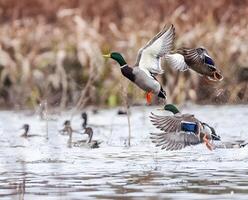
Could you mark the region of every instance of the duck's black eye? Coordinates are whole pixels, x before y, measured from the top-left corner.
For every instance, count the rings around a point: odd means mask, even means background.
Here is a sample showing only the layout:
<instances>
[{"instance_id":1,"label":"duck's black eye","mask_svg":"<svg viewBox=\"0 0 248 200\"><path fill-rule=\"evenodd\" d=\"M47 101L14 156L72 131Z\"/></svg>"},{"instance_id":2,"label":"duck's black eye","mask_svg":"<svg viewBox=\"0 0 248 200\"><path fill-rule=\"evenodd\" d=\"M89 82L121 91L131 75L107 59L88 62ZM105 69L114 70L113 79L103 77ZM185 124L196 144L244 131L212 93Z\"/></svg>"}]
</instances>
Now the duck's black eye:
<instances>
[{"instance_id":1,"label":"duck's black eye","mask_svg":"<svg viewBox=\"0 0 248 200\"><path fill-rule=\"evenodd\" d=\"M215 65L214 62L210 57L206 56L205 55L204 63L210 65L214 66Z\"/></svg>"}]
</instances>

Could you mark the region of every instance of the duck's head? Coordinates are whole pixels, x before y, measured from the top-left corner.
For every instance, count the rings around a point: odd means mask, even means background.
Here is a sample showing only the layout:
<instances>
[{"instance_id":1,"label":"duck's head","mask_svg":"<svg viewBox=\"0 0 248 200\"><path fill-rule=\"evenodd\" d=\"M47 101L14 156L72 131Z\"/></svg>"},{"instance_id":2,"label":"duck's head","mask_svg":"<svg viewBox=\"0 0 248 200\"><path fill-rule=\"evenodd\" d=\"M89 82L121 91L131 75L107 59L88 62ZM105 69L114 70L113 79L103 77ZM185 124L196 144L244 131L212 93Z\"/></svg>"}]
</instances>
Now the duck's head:
<instances>
[{"instance_id":1,"label":"duck's head","mask_svg":"<svg viewBox=\"0 0 248 200\"><path fill-rule=\"evenodd\" d=\"M88 117L86 112L83 112L81 116L83 120L84 120L82 125L84 129L85 127L86 129L87 123L87 119Z\"/></svg>"},{"instance_id":2,"label":"duck's head","mask_svg":"<svg viewBox=\"0 0 248 200\"><path fill-rule=\"evenodd\" d=\"M176 107L175 105L171 104L167 104L164 106L164 110L172 112L174 114L176 114L180 112Z\"/></svg>"},{"instance_id":3,"label":"duck's head","mask_svg":"<svg viewBox=\"0 0 248 200\"><path fill-rule=\"evenodd\" d=\"M85 119L83 120L87 119L87 113L85 112L84 111L81 115L82 119Z\"/></svg>"},{"instance_id":4,"label":"duck's head","mask_svg":"<svg viewBox=\"0 0 248 200\"><path fill-rule=\"evenodd\" d=\"M203 131L210 135L210 137L212 140L216 140L220 141L221 139L222 138L218 135L216 133L215 129L209 125L205 123L202 123L203 127Z\"/></svg>"},{"instance_id":5,"label":"duck's head","mask_svg":"<svg viewBox=\"0 0 248 200\"><path fill-rule=\"evenodd\" d=\"M111 53L103 55L103 57L107 58L111 58L118 62L120 65L121 66L123 66L127 64L125 60L119 52L111 52Z\"/></svg>"},{"instance_id":6,"label":"duck's head","mask_svg":"<svg viewBox=\"0 0 248 200\"><path fill-rule=\"evenodd\" d=\"M221 74L220 70L217 69L213 60L210 56L207 51L204 47L198 47L200 48L196 48L196 50L199 55L203 61L204 63L204 65L200 66L199 67L203 75L204 75L209 79L215 81L220 81L224 78L223 77Z\"/></svg>"},{"instance_id":7,"label":"duck's head","mask_svg":"<svg viewBox=\"0 0 248 200\"><path fill-rule=\"evenodd\" d=\"M64 122L64 126L71 126L71 124L70 120L67 120Z\"/></svg>"},{"instance_id":8,"label":"duck's head","mask_svg":"<svg viewBox=\"0 0 248 200\"><path fill-rule=\"evenodd\" d=\"M24 124L22 128L26 131L29 131L30 126L28 125L30 124Z\"/></svg>"}]
</instances>

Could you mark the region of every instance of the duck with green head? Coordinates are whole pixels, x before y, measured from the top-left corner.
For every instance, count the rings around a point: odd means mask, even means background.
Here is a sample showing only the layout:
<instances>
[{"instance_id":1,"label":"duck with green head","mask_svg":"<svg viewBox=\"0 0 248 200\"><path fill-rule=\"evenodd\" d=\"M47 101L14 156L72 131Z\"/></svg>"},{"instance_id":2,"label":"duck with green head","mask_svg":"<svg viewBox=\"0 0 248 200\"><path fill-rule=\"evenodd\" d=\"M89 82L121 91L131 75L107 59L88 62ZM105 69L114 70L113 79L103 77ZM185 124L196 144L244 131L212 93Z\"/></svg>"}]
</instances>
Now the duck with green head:
<instances>
[{"instance_id":1,"label":"duck with green head","mask_svg":"<svg viewBox=\"0 0 248 200\"><path fill-rule=\"evenodd\" d=\"M105 57L109 57L117 61L121 67L121 71L124 76L134 83L139 87L145 91L146 91L146 99L148 104L152 103L151 102L152 94L154 94L161 98L165 99L166 98L166 94L160 83L158 81L153 74L146 70L144 70L137 66L132 68L128 66L126 62L120 53L116 52L112 52L112 53L108 55L104 55Z\"/></svg>"},{"instance_id":2,"label":"duck with green head","mask_svg":"<svg viewBox=\"0 0 248 200\"><path fill-rule=\"evenodd\" d=\"M134 83L139 87L146 92L146 98L148 103L152 102L151 101L152 94L154 94L161 98L166 99L166 94L160 83L158 81L155 76L163 73L161 66L161 58L164 57L167 65L176 69L180 71L184 71L188 69L191 69L213 80L222 80L222 76L220 72L216 67L213 60L209 55L206 49L202 47L196 48L181 48L177 50L171 51L174 45L175 35L175 29L173 25L169 25L171 26L166 26L156 35L142 48L139 50L136 62L133 67L129 67L122 55L118 52L111 52L110 54L104 55L104 57L113 59L119 63L122 74L127 78Z\"/></svg>"},{"instance_id":3,"label":"duck with green head","mask_svg":"<svg viewBox=\"0 0 248 200\"><path fill-rule=\"evenodd\" d=\"M175 30L173 24L169 27L165 27L155 36L141 49L139 51L137 58L136 63L133 67L129 67L122 55L118 52L113 52L107 55L104 55L104 57L111 58L118 62L120 66L121 71L124 76L134 83L140 88L146 92L146 97L147 103L151 104L152 94L154 94L161 98L166 99L166 94L163 88L156 78L155 75L163 73L160 64L160 58L164 55L168 53L172 48L175 35Z\"/></svg>"},{"instance_id":4,"label":"duck with green head","mask_svg":"<svg viewBox=\"0 0 248 200\"><path fill-rule=\"evenodd\" d=\"M159 116L152 113L150 117L152 122L154 126L164 132L161 133L151 133L152 137L151 138L154 143L156 143L156 146L162 146L162 149L171 150L178 150L191 145L196 145L201 143L205 143L208 149L212 150L213 147L209 140L220 140L220 136L217 135L213 127L210 126L206 123L200 121L191 114L181 114L177 107L172 104L168 104L164 106L164 110L172 112L174 114L171 116Z\"/></svg>"}]
</instances>

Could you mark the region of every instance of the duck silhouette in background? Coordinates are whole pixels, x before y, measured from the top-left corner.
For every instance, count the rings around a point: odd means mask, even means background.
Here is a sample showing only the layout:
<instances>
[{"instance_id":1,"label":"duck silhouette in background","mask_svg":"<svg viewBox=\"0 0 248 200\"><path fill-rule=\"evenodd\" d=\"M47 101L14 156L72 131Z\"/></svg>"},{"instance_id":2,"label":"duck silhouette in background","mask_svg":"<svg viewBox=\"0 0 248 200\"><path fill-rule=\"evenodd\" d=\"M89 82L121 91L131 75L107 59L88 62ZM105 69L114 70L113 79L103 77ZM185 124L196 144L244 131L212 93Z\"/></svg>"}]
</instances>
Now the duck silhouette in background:
<instances>
[{"instance_id":1,"label":"duck silhouette in background","mask_svg":"<svg viewBox=\"0 0 248 200\"><path fill-rule=\"evenodd\" d=\"M88 139L84 140L80 140L73 143L73 146L80 147L96 148L98 148L101 146L98 146L102 143L101 142L96 140L92 140L93 136L93 129L90 127L86 127L85 130L84 134L87 134L88 135Z\"/></svg>"},{"instance_id":2,"label":"duck silhouette in background","mask_svg":"<svg viewBox=\"0 0 248 200\"><path fill-rule=\"evenodd\" d=\"M22 131L23 129L23 134L20 136L25 138L36 137L41 137L41 135L33 134L28 133L30 132L30 125L28 124L24 124L21 129Z\"/></svg>"}]
</instances>

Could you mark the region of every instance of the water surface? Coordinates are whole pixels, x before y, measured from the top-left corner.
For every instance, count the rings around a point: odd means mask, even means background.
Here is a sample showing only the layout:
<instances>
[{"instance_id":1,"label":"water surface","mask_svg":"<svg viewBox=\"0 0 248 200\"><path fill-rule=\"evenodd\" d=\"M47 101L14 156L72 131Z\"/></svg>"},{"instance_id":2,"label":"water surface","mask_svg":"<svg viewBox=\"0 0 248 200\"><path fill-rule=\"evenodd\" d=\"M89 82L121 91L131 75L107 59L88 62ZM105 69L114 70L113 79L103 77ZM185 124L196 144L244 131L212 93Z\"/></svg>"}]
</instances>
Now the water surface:
<instances>
[{"instance_id":1,"label":"water surface","mask_svg":"<svg viewBox=\"0 0 248 200\"><path fill-rule=\"evenodd\" d=\"M179 151L167 152L154 147L149 138L149 133L157 131L150 122L148 117L150 112L153 111L158 114L164 114L153 107L137 107L131 109L131 147L127 148L128 136L127 116L116 115L118 109L106 110L100 110L96 115L89 111L89 124L94 128L94 138L102 141L101 148L97 149L91 149L76 147L69 148L67 143L68 137L60 134L58 130L62 128L63 121L70 118L70 112L49 116L54 119L48 121L48 139L46 139L46 122L39 119L38 115L25 111L20 112L8 111L0 111L0 199L47 199L51 200L82 199L204 199L248 199L248 148L234 149L217 149L211 152L203 145L194 146ZM224 141L243 139L248 140L248 106L192 106L183 107L183 112L195 113L196 117L211 124ZM30 133L38 136L28 138L21 138L20 127L25 123L29 123L31 127ZM80 113L73 117L72 124L73 128L80 130L82 122ZM81 134L73 134L73 142L87 137Z\"/></svg>"}]
</instances>

